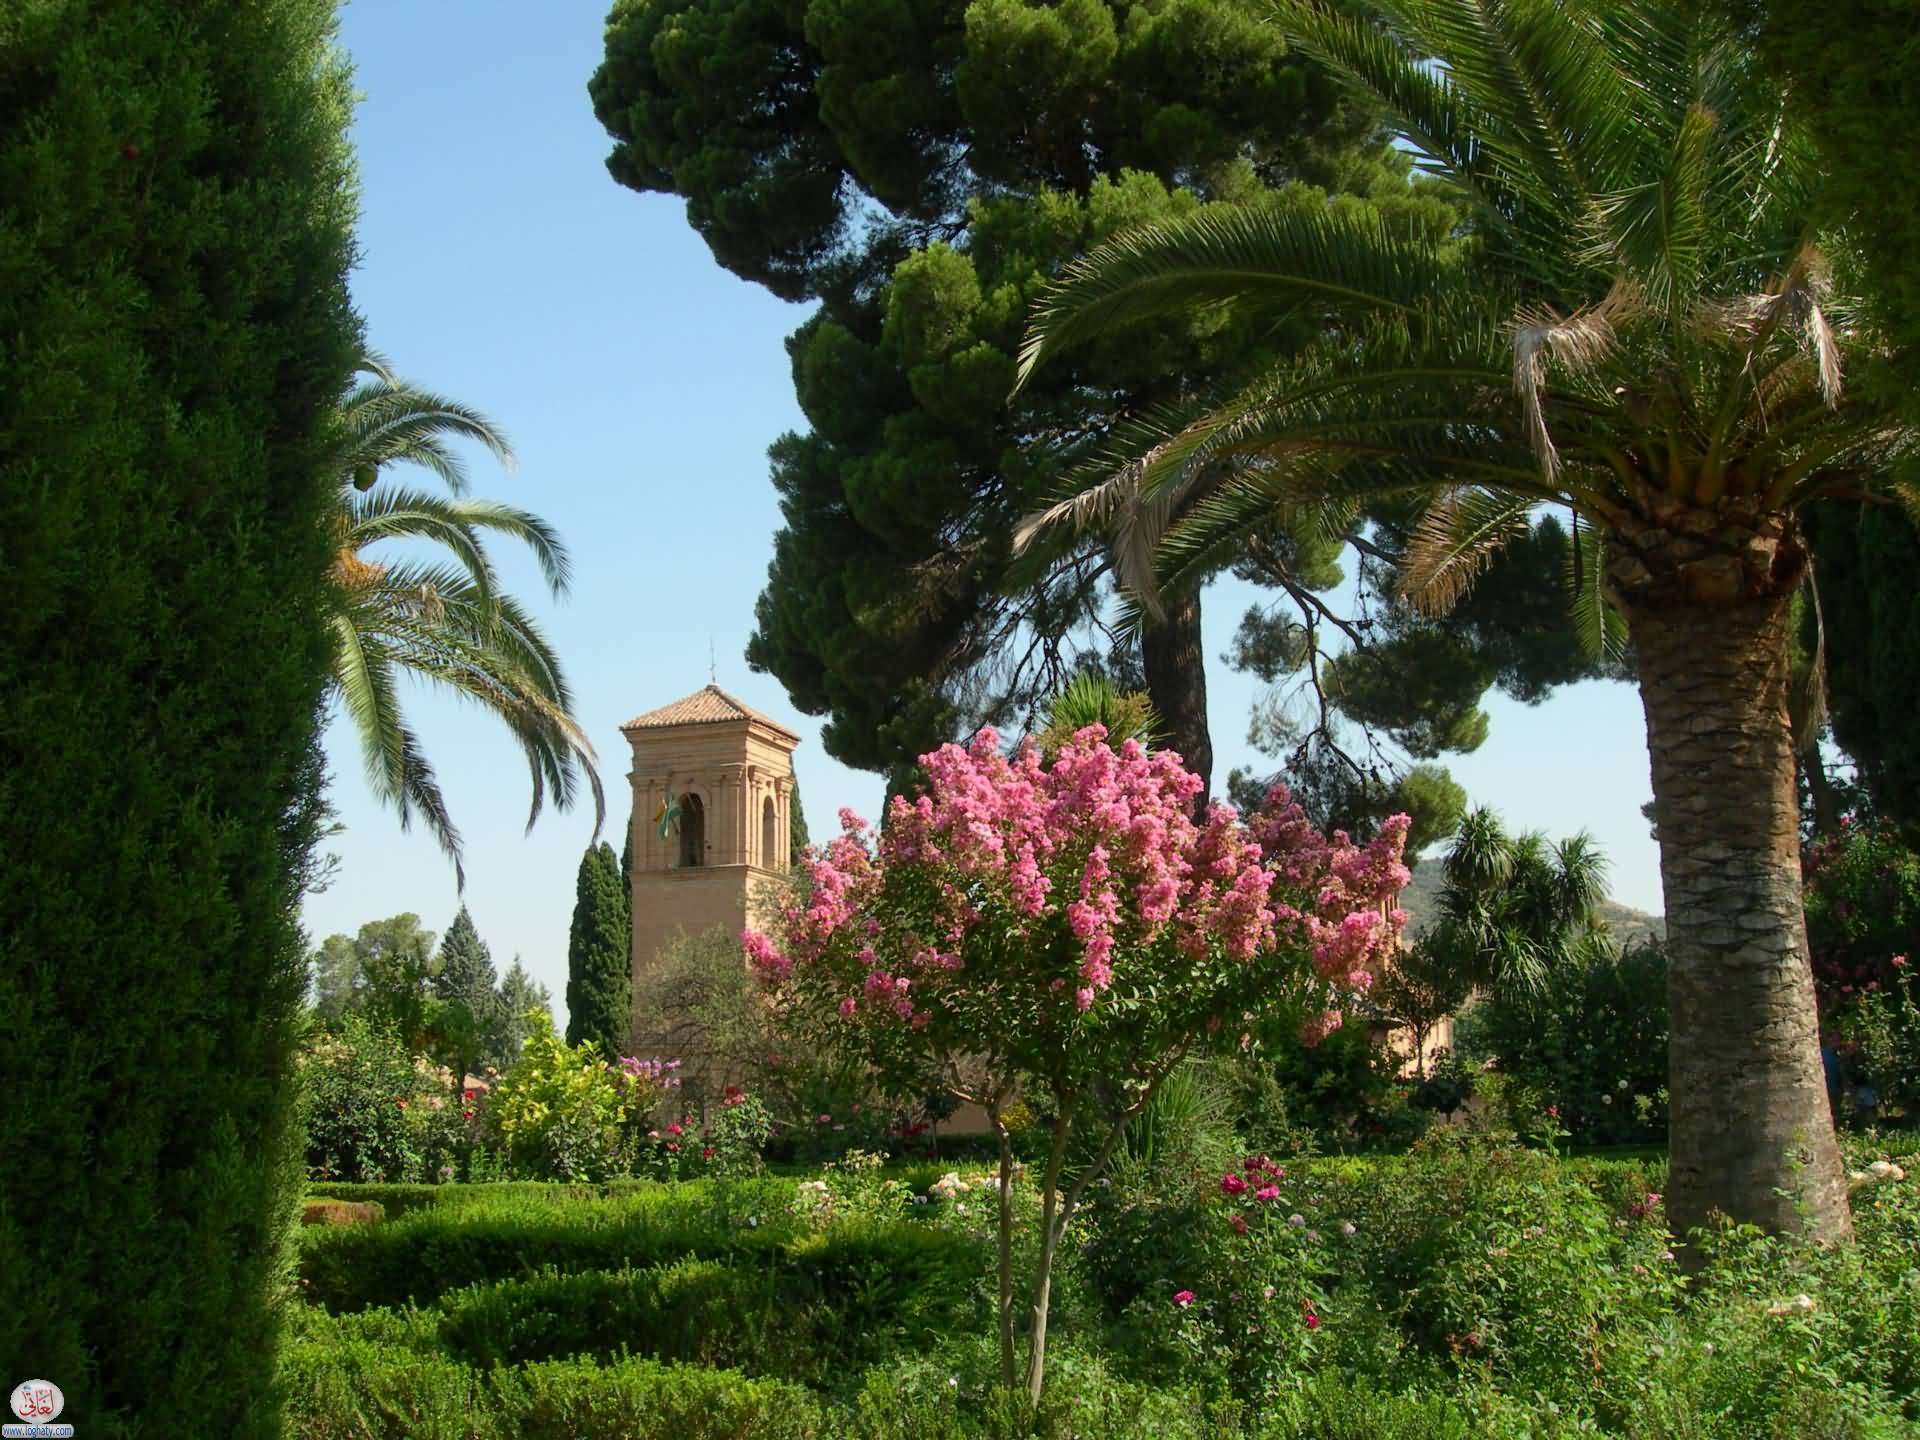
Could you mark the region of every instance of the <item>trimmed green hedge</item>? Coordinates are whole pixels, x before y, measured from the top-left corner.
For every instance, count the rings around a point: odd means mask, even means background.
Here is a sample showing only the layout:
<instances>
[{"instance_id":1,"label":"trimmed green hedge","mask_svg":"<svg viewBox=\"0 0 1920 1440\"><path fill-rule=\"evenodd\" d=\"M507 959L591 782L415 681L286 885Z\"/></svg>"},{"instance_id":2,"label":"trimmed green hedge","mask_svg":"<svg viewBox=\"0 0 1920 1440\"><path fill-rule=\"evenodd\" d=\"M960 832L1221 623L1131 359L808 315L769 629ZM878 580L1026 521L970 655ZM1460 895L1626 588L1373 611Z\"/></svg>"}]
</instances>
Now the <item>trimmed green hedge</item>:
<instances>
[{"instance_id":1,"label":"trimmed green hedge","mask_svg":"<svg viewBox=\"0 0 1920 1440\"><path fill-rule=\"evenodd\" d=\"M870 1225L839 1224L823 1236L797 1230L783 1214L792 1186L774 1182L725 1189L726 1205L690 1186L657 1186L612 1198L559 1204L547 1197L518 1195L479 1205L436 1204L375 1225L309 1228L303 1235L300 1274L306 1299L335 1313L432 1302L450 1290L543 1275L647 1268L690 1257L774 1270L803 1268L817 1275L823 1296L838 1297L872 1286L875 1273L932 1280L979 1273L987 1261L977 1245L959 1236L911 1221ZM370 1196L384 1187L357 1187Z\"/></svg>"},{"instance_id":2,"label":"trimmed green hedge","mask_svg":"<svg viewBox=\"0 0 1920 1440\"><path fill-rule=\"evenodd\" d=\"M292 1431L299 1440L579 1440L655 1440L664 1435L684 1440L822 1440L835 1432L826 1425L816 1398L801 1386L745 1378L734 1372L632 1359L602 1367L588 1360L559 1360L524 1367L482 1370L406 1348L347 1338L323 1345L296 1343L289 1356Z\"/></svg>"},{"instance_id":3,"label":"trimmed green hedge","mask_svg":"<svg viewBox=\"0 0 1920 1440\"><path fill-rule=\"evenodd\" d=\"M0 6L0 864L0 1098L7 1147L0 1185L0 1384L43 1375L63 1386L78 1434L101 1440L211 1426L225 1437L277 1436L275 1384L288 1246L301 1186L293 1133L292 1030L305 976L297 913L320 818L317 725L330 657L321 605L328 584L331 420L359 344L346 290L355 206L346 137L352 86L331 46L334 0L17 0Z\"/></svg>"},{"instance_id":4,"label":"trimmed green hedge","mask_svg":"<svg viewBox=\"0 0 1920 1440\"><path fill-rule=\"evenodd\" d=\"M986 1321L973 1286L981 1268L975 1254L910 1232L870 1237L870 1246L826 1240L728 1260L687 1257L645 1268L569 1272L551 1269L536 1275L447 1291L428 1308L376 1309L307 1318L308 1340L365 1338L412 1348L483 1368L574 1357L610 1362L630 1354L730 1368L830 1388L897 1353L938 1345L950 1333L977 1331Z\"/></svg>"}]
</instances>

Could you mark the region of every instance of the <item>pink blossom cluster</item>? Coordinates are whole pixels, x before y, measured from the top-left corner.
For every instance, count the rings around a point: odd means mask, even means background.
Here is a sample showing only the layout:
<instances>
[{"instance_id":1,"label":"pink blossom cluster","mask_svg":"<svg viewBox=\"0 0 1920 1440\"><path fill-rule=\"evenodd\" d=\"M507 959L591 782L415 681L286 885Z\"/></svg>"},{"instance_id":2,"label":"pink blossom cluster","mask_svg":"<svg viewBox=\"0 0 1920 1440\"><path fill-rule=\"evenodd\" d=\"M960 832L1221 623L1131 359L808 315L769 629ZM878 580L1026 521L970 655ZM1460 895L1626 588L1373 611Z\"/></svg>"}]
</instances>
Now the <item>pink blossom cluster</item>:
<instances>
[{"instance_id":1,"label":"pink blossom cluster","mask_svg":"<svg viewBox=\"0 0 1920 1440\"><path fill-rule=\"evenodd\" d=\"M1158 965L1222 957L1243 962L1282 947L1310 953L1315 971L1329 987L1363 988L1405 919L1388 904L1409 877L1400 857L1407 826L1399 816L1367 847L1318 835L1283 790L1247 825L1229 805L1212 805L1197 824L1191 810L1202 783L1171 752L1149 751L1132 739L1111 747L1102 726L1082 729L1046 763L1030 740L1007 755L993 729L921 757L929 782L916 799L894 798L877 846L863 821L843 810L841 835L807 856L808 898L787 908L781 941L750 929L742 937L751 969L769 987L826 972L835 988L826 1002L848 1020L925 1028L952 997L1005 977L972 974L984 962L1003 968L1016 955L1026 982L1085 1013L1115 984L1116 970L1152 953Z\"/></svg>"},{"instance_id":2,"label":"pink blossom cluster","mask_svg":"<svg viewBox=\"0 0 1920 1440\"><path fill-rule=\"evenodd\" d=\"M1287 882L1311 893L1309 906L1279 908L1277 923L1309 944L1316 973L1331 984L1364 991L1397 944L1408 917L1391 902L1412 878L1401 858L1411 818L1401 814L1387 819L1371 842L1359 847L1340 829L1325 839L1315 831L1285 786L1274 786L1247 826ZM1339 1027L1339 1015L1330 1011L1302 1023L1302 1040L1312 1045Z\"/></svg>"}]
</instances>

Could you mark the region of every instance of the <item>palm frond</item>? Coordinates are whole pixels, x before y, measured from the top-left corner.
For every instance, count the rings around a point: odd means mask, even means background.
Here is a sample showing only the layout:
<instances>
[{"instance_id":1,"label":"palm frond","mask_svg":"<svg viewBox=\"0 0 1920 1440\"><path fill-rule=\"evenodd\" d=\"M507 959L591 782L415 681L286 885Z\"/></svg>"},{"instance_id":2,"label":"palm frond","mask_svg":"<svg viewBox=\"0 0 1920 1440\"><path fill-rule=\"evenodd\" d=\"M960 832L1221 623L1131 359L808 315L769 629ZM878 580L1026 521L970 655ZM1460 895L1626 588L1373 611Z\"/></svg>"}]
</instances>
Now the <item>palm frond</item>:
<instances>
[{"instance_id":1,"label":"palm frond","mask_svg":"<svg viewBox=\"0 0 1920 1440\"><path fill-rule=\"evenodd\" d=\"M1549 483L1557 481L1562 461L1546 419L1545 402L1549 362L1577 375L1591 372L1617 350L1619 327L1641 312L1641 300L1631 283L1617 282L1600 304L1582 308L1563 318L1544 306L1525 306L1515 317L1512 329L1512 384L1520 403L1527 438Z\"/></svg>"},{"instance_id":2,"label":"palm frond","mask_svg":"<svg viewBox=\"0 0 1920 1440\"><path fill-rule=\"evenodd\" d=\"M483 446L509 471L518 463L510 441L501 429L481 412L443 395L428 391L398 378L385 358L365 351L360 369L373 378L359 381L342 400L336 415L341 437L336 450L335 469L343 475L400 463L418 464L436 474L457 495L466 492L466 468L446 443L448 437L464 438Z\"/></svg>"},{"instance_id":3,"label":"palm frond","mask_svg":"<svg viewBox=\"0 0 1920 1440\"><path fill-rule=\"evenodd\" d=\"M1626 620L1604 594L1604 548L1600 533L1592 526L1575 525L1570 542L1566 567L1566 579L1571 600L1571 615L1575 635L1586 654L1617 663L1625 657L1629 634Z\"/></svg>"},{"instance_id":4,"label":"palm frond","mask_svg":"<svg viewBox=\"0 0 1920 1440\"><path fill-rule=\"evenodd\" d=\"M1529 516L1536 502L1530 497L1458 485L1444 490L1423 510L1411 534L1398 586L1400 598L1426 614L1443 614L1457 604L1477 578L1505 547L1529 533Z\"/></svg>"},{"instance_id":5,"label":"palm frond","mask_svg":"<svg viewBox=\"0 0 1920 1440\"><path fill-rule=\"evenodd\" d=\"M1457 265L1428 242L1395 237L1375 212L1289 209L1205 209L1182 221L1131 230L1073 262L1036 303L1021 350L1015 388L1017 393L1038 364L1094 335L1137 320L1216 303L1251 309L1307 304L1332 315L1360 316L1415 307L1434 291L1449 286Z\"/></svg>"}]
</instances>

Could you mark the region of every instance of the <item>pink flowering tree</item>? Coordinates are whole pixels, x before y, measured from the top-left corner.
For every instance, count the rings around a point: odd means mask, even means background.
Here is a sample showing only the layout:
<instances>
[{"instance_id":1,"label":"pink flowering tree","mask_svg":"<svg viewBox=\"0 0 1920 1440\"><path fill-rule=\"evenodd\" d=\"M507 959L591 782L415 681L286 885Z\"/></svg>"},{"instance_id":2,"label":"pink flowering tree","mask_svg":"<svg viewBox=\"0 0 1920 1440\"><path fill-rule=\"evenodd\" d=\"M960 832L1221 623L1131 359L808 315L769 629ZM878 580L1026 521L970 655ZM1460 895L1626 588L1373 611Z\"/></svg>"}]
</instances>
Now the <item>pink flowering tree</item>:
<instances>
[{"instance_id":1,"label":"pink flowering tree","mask_svg":"<svg viewBox=\"0 0 1920 1440\"><path fill-rule=\"evenodd\" d=\"M894 798L881 837L845 810L839 837L808 854L804 890L775 936L749 930L743 937L752 970L773 992L784 1019L871 1067L881 1083L903 1094L922 1093L930 1073L958 1100L982 1106L999 1134L999 1329L1004 1383L1017 1385L1012 1258L1014 1160L1004 1116L1018 1092L1041 1100L1052 1130L1041 1186L1040 1257L1029 1300L1026 1391L1037 1406L1043 1384L1052 1261L1076 1207L1134 1117L1174 1068L1190 1055L1237 1045L1280 1004L1305 1005L1300 1041L1311 1046L1339 1024L1342 1001L1368 986L1406 918L1390 904L1409 876L1400 859L1408 821L1395 816L1366 847L1319 835L1281 789L1245 824L1230 806L1214 805L1197 822L1191 811L1201 784L1170 752L1149 752L1133 739L1112 748L1099 724L1081 729L1046 762L1030 740L1008 757L992 729L921 758L929 781L917 799ZM1091 1162L1066 1173L1075 1130L1090 1131Z\"/></svg>"}]
</instances>

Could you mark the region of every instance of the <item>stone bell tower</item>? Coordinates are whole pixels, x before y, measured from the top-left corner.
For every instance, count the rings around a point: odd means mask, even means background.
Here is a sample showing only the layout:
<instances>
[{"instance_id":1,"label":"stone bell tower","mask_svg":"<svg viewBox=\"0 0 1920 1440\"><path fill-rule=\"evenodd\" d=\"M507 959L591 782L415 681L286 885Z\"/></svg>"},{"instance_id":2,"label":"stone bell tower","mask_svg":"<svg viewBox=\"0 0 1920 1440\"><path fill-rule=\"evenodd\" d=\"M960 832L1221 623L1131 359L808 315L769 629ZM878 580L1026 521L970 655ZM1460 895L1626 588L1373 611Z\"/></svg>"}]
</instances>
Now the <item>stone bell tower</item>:
<instances>
[{"instance_id":1,"label":"stone bell tower","mask_svg":"<svg viewBox=\"0 0 1920 1440\"><path fill-rule=\"evenodd\" d=\"M711 685L674 703L642 714L620 727L632 749L632 968L637 979L680 929L693 933L717 926L736 933L755 916L755 892L785 879L790 867L790 810L793 794L791 755L801 737Z\"/></svg>"}]
</instances>

